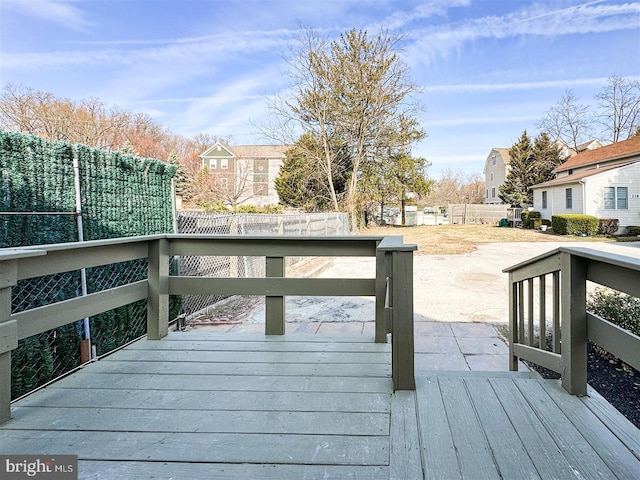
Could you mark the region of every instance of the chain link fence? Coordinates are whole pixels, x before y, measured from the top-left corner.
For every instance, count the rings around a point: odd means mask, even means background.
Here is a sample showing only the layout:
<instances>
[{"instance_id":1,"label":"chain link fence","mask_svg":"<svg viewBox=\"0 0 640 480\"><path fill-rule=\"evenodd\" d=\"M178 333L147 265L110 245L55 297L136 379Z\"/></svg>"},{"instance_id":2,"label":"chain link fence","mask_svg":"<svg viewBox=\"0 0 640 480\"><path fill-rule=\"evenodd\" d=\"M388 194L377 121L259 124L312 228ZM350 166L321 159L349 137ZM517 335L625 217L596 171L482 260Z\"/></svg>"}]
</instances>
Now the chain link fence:
<instances>
[{"instance_id":1,"label":"chain link fence","mask_svg":"<svg viewBox=\"0 0 640 480\"><path fill-rule=\"evenodd\" d=\"M83 320L23 339L19 343L19 348L12 352L12 397L16 398L34 389L51 379L64 374L77 367L82 363L80 345L82 338L88 336ZM144 334L146 330L146 302L140 301L91 317L88 322L92 345L96 348L95 354L101 356ZM82 295L82 274L79 270L18 281L12 292L12 312L16 313L77 297ZM147 260L135 260L86 269L87 293L93 293L123 285L147 278Z\"/></svg>"},{"instance_id":2,"label":"chain link fence","mask_svg":"<svg viewBox=\"0 0 640 480\"><path fill-rule=\"evenodd\" d=\"M253 235L287 235L310 236L333 235L349 235L348 215L341 213L275 214L217 214L195 211L182 211L177 218L177 233L200 234ZM245 256L182 256L179 262L180 275L192 276L252 278L265 277L265 257ZM227 297L219 295L201 296L183 295L183 313L187 314L187 319L200 314L208 308ZM287 257L285 265L290 268L304 261L304 257Z\"/></svg>"}]
</instances>

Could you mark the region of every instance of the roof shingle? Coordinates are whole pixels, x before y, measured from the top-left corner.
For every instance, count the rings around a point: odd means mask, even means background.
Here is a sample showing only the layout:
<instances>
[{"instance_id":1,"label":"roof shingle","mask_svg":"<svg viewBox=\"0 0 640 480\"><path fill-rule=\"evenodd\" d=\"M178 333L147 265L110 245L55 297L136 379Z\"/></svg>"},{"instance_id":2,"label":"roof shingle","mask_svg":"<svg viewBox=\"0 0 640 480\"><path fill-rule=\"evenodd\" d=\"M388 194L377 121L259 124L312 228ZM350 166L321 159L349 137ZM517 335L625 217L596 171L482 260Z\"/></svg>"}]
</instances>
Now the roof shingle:
<instances>
[{"instance_id":1,"label":"roof shingle","mask_svg":"<svg viewBox=\"0 0 640 480\"><path fill-rule=\"evenodd\" d=\"M592 150L587 150L576 155L560 165L556 167L555 172L562 172L571 169L597 164L604 161L617 160L622 160L631 157L636 156L640 157L640 136L634 136L627 140L619 142Z\"/></svg>"}]
</instances>

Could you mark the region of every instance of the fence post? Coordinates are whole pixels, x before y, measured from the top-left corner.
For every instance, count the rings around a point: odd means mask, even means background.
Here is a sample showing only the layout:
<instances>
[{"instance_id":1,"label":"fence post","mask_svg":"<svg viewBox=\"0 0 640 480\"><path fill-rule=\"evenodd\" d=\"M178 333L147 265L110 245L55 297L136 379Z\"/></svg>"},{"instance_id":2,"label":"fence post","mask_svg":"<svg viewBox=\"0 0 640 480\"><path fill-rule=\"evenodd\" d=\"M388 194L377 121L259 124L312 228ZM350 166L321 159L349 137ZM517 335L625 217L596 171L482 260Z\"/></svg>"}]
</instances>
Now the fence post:
<instances>
[{"instance_id":1,"label":"fence post","mask_svg":"<svg viewBox=\"0 0 640 480\"><path fill-rule=\"evenodd\" d=\"M282 296L266 296L265 305L265 335L283 335L285 332L285 298ZM284 277L285 271L284 257L266 257L266 277Z\"/></svg>"},{"instance_id":2,"label":"fence post","mask_svg":"<svg viewBox=\"0 0 640 480\"><path fill-rule=\"evenodd\" d=\"M387 319L387 310L385 307L387 284L386 252L381 250L376 250L376 266L375 289L375 343L386 343L388 330Z\"/></svg>"},{"instance_id":3,"label":"fence post","mask_svg":"<svg viewBox=\"0 0 640 480\"><path fill-rule=\"evenodd\" d=\"M392 293L393 297L392 334L392 370L394 390L415 390L414 361L414 330L413 319L414 315L413 302L413 250L398 250L392 252Z\"/></svg>"},{"instance_id":4,"label":"fence post","mask_svg":"<svg viewBox=\"0 0 640 480\"><path fill-rule=\"evenodd\" d=\"M155 240L151 240L148 245L148 282L147 305L147 338L153 340L157 340L165 337L168 333L169 309L168 281L169 269L168 240L165 238Z\"/></svg>"},{"instance_id":5,"label":"fence post","mask_svg":"<svg viewBox=\"0 0 640 480\"><path fill-rule=\"evenodd\" d=\"M515 343L519 343L518 320L519 289L518 282L513 281L513 273L510 271L508 280L509 288L509 371L518 371L518 358L514 353L514 347Z\"/></svg>"},{"instance_id":6,"label":"fence post","mask_svg":"<svg viewBox=\"0 0 640 480\"><path fill-rule=\"evenodd\" d=\"M562 380L562 385L571 395L586 395L587 391L587 331L586 308L586 260L580 258L564 251L561 256L561 286L562 322L561 326L562 346L561 352L563 365Z\"/></svg>"},{"instance_id":7,"label":"fence post","mask_svg":"<svg viewBox=\"0 0 640 480\"><path fill-rule=\"evenodd\" d=\"M8 260L4 261L0 260L0 424L9 420L11 415L10 409L11 395L11 351L17 348L18 344L17 335L17 322L11 319L11 293L12 289L17 283L17 260Z\"/></svg>"}]
</instances>

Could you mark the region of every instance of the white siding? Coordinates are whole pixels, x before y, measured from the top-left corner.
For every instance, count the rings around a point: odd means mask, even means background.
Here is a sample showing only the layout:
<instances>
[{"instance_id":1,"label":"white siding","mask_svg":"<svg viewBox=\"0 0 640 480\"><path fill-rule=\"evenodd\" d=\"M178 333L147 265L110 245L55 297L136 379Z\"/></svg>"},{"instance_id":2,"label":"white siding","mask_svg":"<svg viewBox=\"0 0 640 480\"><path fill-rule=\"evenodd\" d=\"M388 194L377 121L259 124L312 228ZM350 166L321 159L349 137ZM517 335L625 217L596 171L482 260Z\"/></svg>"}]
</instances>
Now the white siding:
<instances>
[{"instance_id":1,"label":"white siding","mask_svg":"<svg viewBox=\"0 0 640 480\"><path fill-rule=\"evenodd\" d=\"M534 190L534 209L541 212L541 217L550 220L553 214L574 213L580 213L594 216L598 218L618 218L620 226L640 225L640 161L634 164L587 177L583 179L584 185L576 183L544 188L538 188ZM628 187L628 209L604 209L604 187ZM565 188L573 188L573 208L569 210L565 208ZM547 209L542 208L542 191L547 191Z\"/></svg>"},{"instance_id":2,"label":"white siding","mask_svg":"<svg viewBox=\"0 0 640 480\"><path fill-rule=\"evenodd\" d=\"M620 226L640 225L640 163L636 163L631 165L586 178L587 194L586 214L595 216L599 218L615 218L619 220ZM604 187L628 187L628 209L604 209Z\"/></svg>"}]
</instances>

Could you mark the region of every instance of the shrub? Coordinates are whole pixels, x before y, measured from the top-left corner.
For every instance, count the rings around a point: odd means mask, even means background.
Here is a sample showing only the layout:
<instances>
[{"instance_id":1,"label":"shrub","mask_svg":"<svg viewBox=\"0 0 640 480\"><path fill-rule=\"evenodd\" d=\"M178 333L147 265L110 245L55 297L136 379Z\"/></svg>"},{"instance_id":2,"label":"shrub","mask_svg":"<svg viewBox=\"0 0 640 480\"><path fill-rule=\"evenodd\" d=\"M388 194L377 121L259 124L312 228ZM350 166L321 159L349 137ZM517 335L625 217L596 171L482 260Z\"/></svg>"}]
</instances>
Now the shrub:
<instances>
[{"instance_id":1,"label":"shrub","mask_svg":"<svg viewBox=\"0 0 640 480\"><path fill-rule=\"evenodd\" d=\"M630 235L640 235L640 226L628 226L627 229Z\"/></svg>"},{"instance_id":2,"label":"shrub","mask_svg":"<svg viewBox=\"0 0 640 480\"><path fill-rule=\"evenodd\" d=\"M532 210L533 211L524 210L521 214L523 228L536 228L533 223L533 219L540 219L542 214L538 211Z\"/></svg>"},{"instance_id":3,"label":"shrub","mask_svg":"<svg viewBox=\"0 0 640 480\"><path fill-rule=\"evenodd\" d=\"M619 226L619 219L609 219L603 218L599 219L598 228L598 234L605 235L611 235L615 234L618 230Z\"/></svg>"},{"instance_id":4,"label":"shrub","mask_svg":"<svg viewBox=\"0 0 640 480\"><path fill-rule=\"evenodd\" d=\"M596 235L598 228L598 219L593 216L578 214L560 214L552 216L552 228L555 233L563 235L571 234L576 235L585 234L591 236Z\"/></svg>"},{"instance_id":5,"label":"shrub","mask_svg":"<svg viewBox=\"0 0 640 480\"><path fill-rule=\"evenodd\" d=\"M234 213L243 213L266 214L279 214L283 212L282 206L278 205L270 205L260 206L247 204L238 206L234 209Z\"/></svg>"},{"instance_id":6,"label":"shrub","mask_svg":"<svg viewBox=\"0 0 640 480\"><path fill-rule=\"evenodd\" d=\"M636 335L640 336L640 298L634 297L620 292L605 288L599 287L591 294L587 304L587 309L593 313Z\"/></svg>"}]
</instances>

